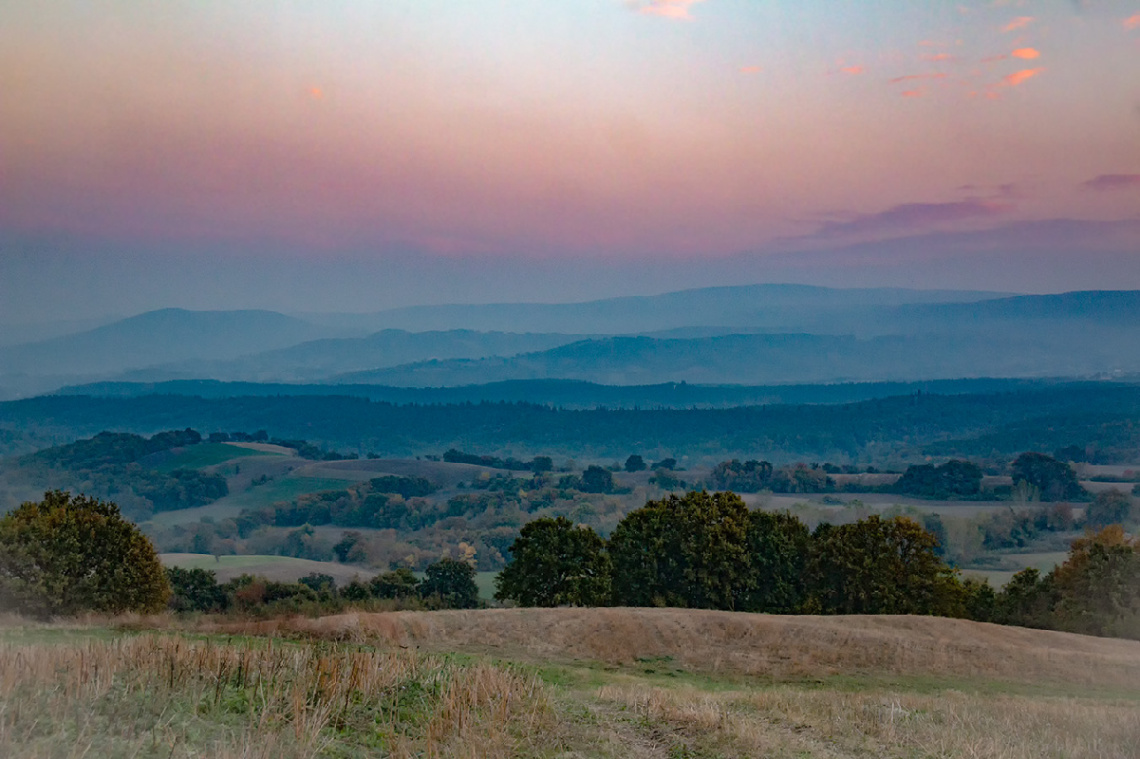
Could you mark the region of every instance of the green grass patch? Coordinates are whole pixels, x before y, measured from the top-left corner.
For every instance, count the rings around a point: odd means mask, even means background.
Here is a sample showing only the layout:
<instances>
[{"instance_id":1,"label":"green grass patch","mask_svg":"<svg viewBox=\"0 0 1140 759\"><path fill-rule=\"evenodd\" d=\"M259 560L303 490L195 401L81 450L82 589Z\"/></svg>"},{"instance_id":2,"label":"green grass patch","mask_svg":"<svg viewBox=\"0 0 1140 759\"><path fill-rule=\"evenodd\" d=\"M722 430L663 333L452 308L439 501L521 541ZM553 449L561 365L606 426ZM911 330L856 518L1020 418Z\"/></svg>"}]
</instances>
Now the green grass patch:
<instances>
[{"instance_id":1,"label":"green grass patch","mask_svg":"<svg viewBox=\"0 0 1140 759\"><path fill-rule=\"evenodd\" d=\"M219 520L238 516L245 509L258 509L280 502L290 502L302 495L329 490L342 490L352 482L340 479L286 476L274 479L241 492L233 493L210 504L197 508L157 513L151 520L155 524L166 526L198 521L205 517Z\"/></svg>"},{"instance_id":2,"label":"green grass patch","mask_svg":"<svg viewBox=\"0 0 1140 759\"><path fill-rule=\"evenodd\" d=\"M154 467L160 471L171 471L175 469L198 469L212 466L232 460L253 456L280 456L281 454L264 452L223 443L203 443L186 448Z\"/></svg>"}]
</instances>

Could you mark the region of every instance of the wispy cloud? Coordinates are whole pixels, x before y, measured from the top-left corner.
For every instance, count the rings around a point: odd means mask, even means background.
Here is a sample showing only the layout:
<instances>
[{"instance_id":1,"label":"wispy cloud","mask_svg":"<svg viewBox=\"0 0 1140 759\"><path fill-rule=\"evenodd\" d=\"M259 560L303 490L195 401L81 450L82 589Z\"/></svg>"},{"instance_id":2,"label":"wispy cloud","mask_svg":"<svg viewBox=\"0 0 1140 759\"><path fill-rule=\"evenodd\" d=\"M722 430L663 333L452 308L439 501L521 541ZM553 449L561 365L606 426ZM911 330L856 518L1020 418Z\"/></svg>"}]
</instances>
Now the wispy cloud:
<instances>
[{"instance_id":1,"label":"wispy cloud","mask_svg":"<svg viewBox=\"0 0 1140 759\"><path fill-rule=\"evenodd\" d=\"M1024 69L1006 76L1002 80L1011 87L1017 86L1031 78L1036 76L1046 70L1042 67L1030 69Z\"/></svg>"},{"instance_id":2,"label":"wispy cloud","mask_svg":"<svg viewBox=\"0 0 1140 759\"><path fill-rule=\"evenodd\" d=\"M919 98L923 96L923 92L918 89L913 90L902 91L901 95L902 97L911 98Z\"/></svg>"},{"instance_id":3,"label":"wispy cloud","mask_svg":"<svg viewBox=\"0 0 1140 759\"><path fill-rule=\"evenodd\" d=\"M649 0L642 2L635 0L631 4L640 14L651 15L678 20L691 20L690 7L705 0Z\"/></svg>"},{"instance_id":4,"label":"wispy cloud","mask_svg":"<svg viewBox=\"0 0 1140 759\"><path fill-rule=\"evenodd\" d=\"M840 69L840 72L851 75L859 75L865 73L865 68L861 65L852 65Z\"/></svg>"},{"instance_id":5,"label":"wispy cloud","mask_svg":"<svg viewBox=\"0 0 1140 759\"><path fill-rule=\"evenodd\" d=\"M1011 205L990 200L970 199L962 201L942 203L910 203L897 205L879 213L859 215L848 221L826 223L819 228L817 235L829 237L913 231L976 219L999 216L1013 209Z\"/></svg>"},{"instance_id":6,"label":"wispy cloud","mask_svg":"<svg viewBox=\"0 0 1140 759\"><path fill-rule=\"evenodd\" d=\"M1030 47L1015 49L1011 54L1012 57L1020 59L1035 59L1040 57L1040 51Z\"/></svg>"},{"instance_id":7,"label":"wispy cloud","mask_svg":"<svg viewBox=\"0 0 1140 759\"><path fill-rule=\"evenodd\" d=\"M1002 31L1007 33L1019 29L1023 28L1030 24L1035 20L1034 17L1028 16L1021 16L1014 19L1003 27L1002 26Z\"/></svg>"},{"instance_id":8,"label":"wispy cloud","mask_svg":"<svg viewBox=\"0 0 1140 759\"><path fill-rule=\"evenodd\" d=\"M1082 188L1099 191L1105 191L1129 189L1140 189L1140 174L1103 174L1080 184Z\"/></svg>"},{"instance_id":9,"label":"wispy cloud","mask_svg":"<svg viewBox=\"0 0 1140 759\"><path fill-rule=\"evenodd\" d=\"M948 53L940 53L938 54L927 55L921 56L921 60L931 62L952 61L956 57Z\"/></svg>"},{"instance_id":10,"label":"wispy cloud","mask_svg":"<svg viewBox=\"0 0 1140 759\"><path fill-rule=\"evenodd\" d=\"M752 74L759 73L763 71L763 67L756 65L751 65L747 66L744 66L739 69L740 72L746 74Z\"/></svg>"},{"instance_id":11,"label":"wispy cloud","mask_svg":"<svg viewBox=\"0 0 1140 759\"><path fill-rule=\"evenodd\" d=\"M906 81L918 80L939 79L946 78L948 74L942 73L927 73L923 74L907 75L893 78L889 80L889 83L894 84Z\"/></svg>"},{"instance_id":12,"label":"wispy cloud","mask_svg":"<svg viewBox=\"0 0 1140 759\"><path fill-rule=\"evenodd\" d=\"M1138 13L1122 21L1122 23L1125 29L1132 30L1140 28L1140 13Z\"/></svg>"}]
</instances>

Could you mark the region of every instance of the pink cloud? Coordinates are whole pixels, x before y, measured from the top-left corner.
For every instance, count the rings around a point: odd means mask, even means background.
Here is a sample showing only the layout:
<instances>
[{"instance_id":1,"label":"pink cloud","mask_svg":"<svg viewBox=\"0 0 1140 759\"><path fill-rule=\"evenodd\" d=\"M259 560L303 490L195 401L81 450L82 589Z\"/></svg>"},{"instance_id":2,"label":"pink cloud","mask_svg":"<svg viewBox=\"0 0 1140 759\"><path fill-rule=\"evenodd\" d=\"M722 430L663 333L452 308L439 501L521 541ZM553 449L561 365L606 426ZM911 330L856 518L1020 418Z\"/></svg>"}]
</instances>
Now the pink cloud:
<instances>
[{"instance_id":1,"label":"pink cloud","mask_svg":"<svg viewBox=\"0 0 1140 759\"><path fill-rule=\"evenodd\" d=\"M1012 87L1017 86L1031 78L1036 76L1045 70L1043 67L1031 69L1025 69L1006 76L1002 80Z\"/></svg>"},{"instance_id":2,"label":"pink cloud","mask_svg":"<svg viewBox=\"0 0 1140 759\"><path fill-rule=\"evenodd\" d=\"M1140 13L1138 13L1126 19L1122 23L1125 29L1132 30L1140 28Z\"/></svg>"},{"instance_id":3,"label":"pink cloud","mask_svg":"<svg viewBox=\"0 0 1140 759\"><path fill-rule=\"evenodd\" d=\"M705 0L649 0L645 3L635 3L638 12L647 15L652 15L679 20L691 20L690 7L695 4Z\"/></svg>"},{"instance_id":4,"label":"pink cloud","mask_svg":"<svg viewBox=\"0 0 1140 759\"><path fill-rule=\"evenodd\" d=\"M841 68L840 71L843 73L851 75L859 75L865 73L865 68L860 65L854 65Z\"/></svg>"},{"instance_id":5,"label":"pink cloud","mask_svg":"<svg viewBox=\"0 0 1140 759\"><path fill-rule=\"evenodd\" d=\"M1015 58L1028 60L1037 58L1041 55L1036 49L1029 47L1021 48L1012 51L1011 56Z\"/></svg>"},{"instance_id":6,"label":"pink cloud","mask_svg":"<svg viewBox=\"0 0 1140 759\"><path fill-rule=\"evenodd\" d=\"M901 93L901 97L912 98L918 98L923 96L922 90L908 90Z\"/></svg>"},{"instance_id":7,"label":"pink cloud","mask_svg":"<svg viewBox=\"0 0 1140 759\"><path fill-rule=\"evenodd\" d=\"M927 74L908 75L889 79L889 83L894 84L906 81L916 80L937 79L947 78L947 74L943 73L929 73Z\"/></svg>"},{"instance_id":8,"label":"pink cloud","mask_svg":"<svg viewBox=\"0 0 1140 759\"><path fill-rule=\"evenodd\" d=\"M1022 16L1014 19L1002 28L1002 31L1007 33L1025 27L1034 21L1034 17L1026 16Z\"/></svg>"},{"instance_id":9,"label":"pink cloud","mask_svg":"<svg viewBox=\"0 0 1140 759\"><path fill-rule=\"evenodd\" d=\"M760 73L764 69L760 66L754 65L744 66L739 69L740 72L746 74L751 74Z\"/></svg>"},{"instance_id":10,"label":"pink cloud","mask_svg":"<svg viewBox=\"0 0 1140 759\"><path fill-rule=\"evenodd\" d=\"M945 61L951 61L955 59L955 57L948 53L941 53L939 54L921 56L922 61L936 62Z\"/></svg>"},{"instance_id":11,"label":"pink cloud","mask_svg":"<svg viewBox=\"0 0 1140 759\"><path fill-rule=\"evenodd\" d=\"M1081 187L1088 189L1099 191L1105 191L1140 188L1140 174L1104 174L1082 183Z\"/></svg>"},{"instance_id":12,"label":"pink cloud","mask_svg":"<svg viewBox=\"0 0 1140 759\"><path fill-rule=\"evenodd\" d=\"M1012 208L1010 204L977 199L943 203L910 203L897 205L879 213L861 214L848 221L824 223L818 231L819 235L829 237L897 232L918 230L944 224L998 216L1009 212Z\"/></svg>"}]
</instances>

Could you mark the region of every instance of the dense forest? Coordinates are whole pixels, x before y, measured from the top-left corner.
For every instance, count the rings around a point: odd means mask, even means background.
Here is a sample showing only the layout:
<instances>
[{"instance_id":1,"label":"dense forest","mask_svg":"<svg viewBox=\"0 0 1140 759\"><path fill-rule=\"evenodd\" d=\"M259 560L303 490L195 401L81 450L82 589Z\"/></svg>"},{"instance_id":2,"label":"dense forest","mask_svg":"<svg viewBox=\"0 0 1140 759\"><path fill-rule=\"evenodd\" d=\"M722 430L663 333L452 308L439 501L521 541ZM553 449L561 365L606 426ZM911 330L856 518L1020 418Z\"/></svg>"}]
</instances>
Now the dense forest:
<instances>
[{"instance_id":1,"label":"dense forest","mask_svg":"<svg viewBox=\"0 0 1140 759\"><path fill-rule=\"evenodd\" d=\"M109 428L147 434L178 424L203 429L272 429L284 439L303 438L324 449L387 456L418 455L448 449L602 458L623 457L631 450L719 459L760 455L775 462L826 460L842 463L896 463L929 455L943 457L979 457L1075 447L1092 463L1127 461L1140 447L1140 386L1114 383L1075 383L990 394L938 395L923 393L834 405L774 405L713 409L611 409L573 410L529 403L394 404L347 396L258 396L212 399L187 396L145 396L130 398L48 396L0 404L0 429L15 433L6 445L15 453L25 440L64 442Z\"/></svg>"}]
</instances>

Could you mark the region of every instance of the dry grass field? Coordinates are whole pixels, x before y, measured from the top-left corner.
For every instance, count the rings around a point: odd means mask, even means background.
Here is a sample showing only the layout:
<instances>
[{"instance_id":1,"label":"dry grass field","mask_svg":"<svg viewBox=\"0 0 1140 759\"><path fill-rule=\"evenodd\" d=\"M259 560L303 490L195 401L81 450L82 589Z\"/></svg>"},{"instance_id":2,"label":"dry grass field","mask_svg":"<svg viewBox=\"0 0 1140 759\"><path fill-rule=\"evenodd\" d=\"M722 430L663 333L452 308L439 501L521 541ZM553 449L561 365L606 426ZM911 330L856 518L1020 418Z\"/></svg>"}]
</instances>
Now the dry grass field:
<instances>
[{"instance_id":1,"label":"dry grass field","mask_svg":"<svg viewBox=\"0 0 1140 759\"><path fill-rule=\"evenodd\" d=\"M400 612L258 622L164 617L39 626L12 621L0 633L0 757L364 757L368 756L511 757L873 757L1120 758L1140 756L1140 643L921 617L788 617L661 609L519 609L460 612Z\"/></svg>"}]
</instances>

